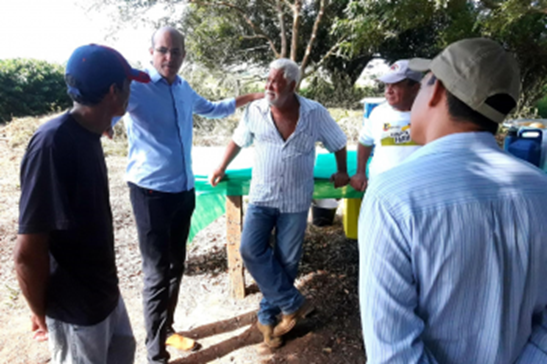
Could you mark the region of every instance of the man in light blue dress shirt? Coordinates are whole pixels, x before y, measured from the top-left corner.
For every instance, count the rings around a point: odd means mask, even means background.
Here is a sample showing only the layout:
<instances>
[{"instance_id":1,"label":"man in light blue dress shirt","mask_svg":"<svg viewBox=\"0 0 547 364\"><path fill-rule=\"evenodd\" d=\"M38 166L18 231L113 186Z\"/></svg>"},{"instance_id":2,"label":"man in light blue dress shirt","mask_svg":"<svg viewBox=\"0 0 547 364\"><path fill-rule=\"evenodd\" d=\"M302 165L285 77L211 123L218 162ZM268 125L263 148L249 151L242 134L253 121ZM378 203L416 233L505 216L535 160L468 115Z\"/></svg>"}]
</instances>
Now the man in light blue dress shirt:
<instances>
[{"instance_id":1,"label":"man in light blue dress shirt","mask_svg":"<svg viewBox=\"0 0 547 364\"><path fill-rule=\"evenodd\" d=\"M271 64L266 89L266 98L253 103L247 108L234 134L219 168L211 174L210 181L213 187L221 180L228 165L243 147L255 144L255 155L249 199L242 233L240 252L245 265L257 283L264 297L260 304L257 326L264 336L264 342L274 349L282 344L281 336L291 330L299 319L303 318L311 311L311 307L294 285L302 252L302 247L314 186L315 143L319 141L331 152L335 153L338 172L331 177L335 187L341 187L349 183L346 162L346 136L324 107L318 103L304 98L295 93L295 88L300 78L300 71L297 64L287 59L278 59ZM276 232L275 247L270 247L270 237L274 227ZM278 323L277 316L282 313L282 319Z\"/></svg>"},{"instance_id":2,"label":"man in light blue dress shirt","mask_svg":"<svg viewBox=\"0 0 547 364\"><path fill-rule=\"evenodd\" d=\"M173 326L173 321L186 254L186 244L195 203L194 182L191 155L193 128L193 113L212 118L221 118L233 114L236 108L263 97L262 93L250 94L217 102L211 102L198 95L185 80L177 76L185 56L184 37L174 28L166 27L160 29L153 35L151 48L152 64L146 70L152 81L145 87L132 86L125 120L129 145L128 162L126 176L130 189L130 195L138 231L144 276L143 304L147 335L146 340L149 363L167 363L169 355L166 349L166 344L182 350L195 349L195 341L176 334Z\"/></svg>"},{"instance_id":3,"label":"man in light blue dress shirt","mask_svg":"<svg viewBox=\"0 0 547 364\"><path fill-rule=\"evenodd\" d=\"M423 147L398 166L372 181L362 205L359 224L361 318L368 363L437 363L441 364L472 363L480 364L547 363L547 178L541 170L508 154L499 148L494 137L499 125L516 105L519 98L520 76L516 60L497 43L489 39L477 38L459 41L449 46L433 60L411 59L410 69L427 72L411 111L411 137Z\"/></svg>"}]
</instances>

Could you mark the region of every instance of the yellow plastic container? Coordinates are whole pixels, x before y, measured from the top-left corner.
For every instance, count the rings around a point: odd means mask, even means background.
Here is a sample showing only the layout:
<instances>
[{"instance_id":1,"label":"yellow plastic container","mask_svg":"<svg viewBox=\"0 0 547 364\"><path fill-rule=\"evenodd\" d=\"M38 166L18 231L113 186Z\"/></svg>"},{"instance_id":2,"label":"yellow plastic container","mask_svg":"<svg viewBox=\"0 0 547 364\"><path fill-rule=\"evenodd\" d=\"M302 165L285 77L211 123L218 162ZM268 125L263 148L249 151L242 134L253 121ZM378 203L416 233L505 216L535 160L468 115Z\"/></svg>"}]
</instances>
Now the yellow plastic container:
<instances>
[{"instance_id":1,"label":"yellow plastic container","mask_svg":"<svg viewBox=\"0 0 547 364\"><path fill-rule=\"evenodd\" d=\"M343 204L343 221L344 231L347 238L357 240L358 236L358 221L360 208L362 200L361 198L357 198L353 199L344 199Z\"/></svg>"}]
</instances>

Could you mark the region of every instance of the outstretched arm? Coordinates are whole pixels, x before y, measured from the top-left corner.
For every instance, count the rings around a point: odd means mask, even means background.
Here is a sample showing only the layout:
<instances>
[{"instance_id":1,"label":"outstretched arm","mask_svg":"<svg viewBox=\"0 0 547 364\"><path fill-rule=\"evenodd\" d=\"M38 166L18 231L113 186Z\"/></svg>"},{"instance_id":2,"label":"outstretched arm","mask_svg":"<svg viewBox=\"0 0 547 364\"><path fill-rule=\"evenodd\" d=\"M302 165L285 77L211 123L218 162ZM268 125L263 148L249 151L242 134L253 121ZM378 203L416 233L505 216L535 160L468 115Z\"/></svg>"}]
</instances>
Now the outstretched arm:
<instances>
[{"instance_id":1,"label":"outstretched arm","mask_svg":"<svg viewBox=\"0 0 547 364\"><path fill-rule=\"evenodd\" d=\"M246 105L251 102L260 99L264 98L264 94L265 93L261 92L259 93L252 93L236 97L235 100L236 104L236 108L238 108Z\"/></svg>"},{"instance_id":2,"label":"outstretched arm","mask_svg":"<svg viewBox=\"0 0 547 364\"><path fill-rule=\"evenodd\" d=\"M236 108L243 106L253 101L264 97L264 93L253 93L219 101L213 102L207 100L196 93L194 93L194 113L198 114L204 117L211 118L221 118L226 117L234 113Z\"/></svg>"}]
</instances>

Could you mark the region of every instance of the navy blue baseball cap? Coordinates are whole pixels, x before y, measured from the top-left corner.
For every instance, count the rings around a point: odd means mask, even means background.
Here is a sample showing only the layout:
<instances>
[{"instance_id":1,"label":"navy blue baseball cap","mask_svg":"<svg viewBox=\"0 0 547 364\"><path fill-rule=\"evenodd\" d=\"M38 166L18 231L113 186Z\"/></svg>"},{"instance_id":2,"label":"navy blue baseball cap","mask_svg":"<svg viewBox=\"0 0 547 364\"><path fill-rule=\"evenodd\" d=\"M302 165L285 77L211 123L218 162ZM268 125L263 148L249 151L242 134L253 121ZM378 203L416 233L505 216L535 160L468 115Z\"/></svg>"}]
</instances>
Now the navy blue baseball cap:
<instances>
[{"instance_id":1,"label":"navy blue baseball cap","mask_svg":"<svg viewBox=\"0 0 547 364\"><path fill-rule=\"evenodd\" d=\"M118 84L127 79L139 82L146 83L150 82L150 76L146 73L132 68L127 61L120 53L109 47L93 44L78 47L72 54L67 64L65 74L65 79L68 89L68 93L78 99L83 99L93 102L100 102L102 97L105 95L112 84Z\"/></svg>"}]
</instances>

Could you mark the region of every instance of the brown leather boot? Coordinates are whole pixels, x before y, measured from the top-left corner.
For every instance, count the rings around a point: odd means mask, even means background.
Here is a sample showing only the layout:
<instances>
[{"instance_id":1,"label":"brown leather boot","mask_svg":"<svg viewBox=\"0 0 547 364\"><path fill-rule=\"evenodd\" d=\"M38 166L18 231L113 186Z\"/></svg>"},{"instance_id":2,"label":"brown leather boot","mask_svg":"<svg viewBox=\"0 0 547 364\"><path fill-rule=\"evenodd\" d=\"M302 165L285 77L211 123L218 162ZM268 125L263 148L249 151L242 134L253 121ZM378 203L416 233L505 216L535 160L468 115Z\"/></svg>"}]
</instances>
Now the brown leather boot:
<instances>
[{"instance_id":1,"label":"brown leather boot","mask_svg":"<svg viewBox=\"0 0 547 364\"><path fill-rule=\"evenodd\" d=\"M273 333L274 337L279 337L287 333L292 330L298 321L304 318L314 311L314 307L310 302L306 300L299 309L295 312L287 315L283 314L281 321L275 326Z\"/></svg>"},{"instance_id":2,"label":"brown leather boot","mask_svg":"<svg viewBox=\"0 0 547 364\"><path fill-rule=\"evenodd\" d=\"M280 347L283 343L282 339L279 337L274 337L273 334L274 329L274 325L263 325L259 322L257 320L257 327L261 333L262 333L264 338L264 342L268 347L272 348L276 348Z\"/></svg>"},{"instance_id":3,"label":"brown leather boot","mask_svg":"<svg viewBox=\"0 0 547 364\"><path fill-rule=\"evenodd\" d=\"M175 333L175 334L170 335L166 341L166 346L170 346L182 351L192 351L197 349L198 347L197 343L193 339L185 337L181 335Z\"/></svg>"}]
</instances>

